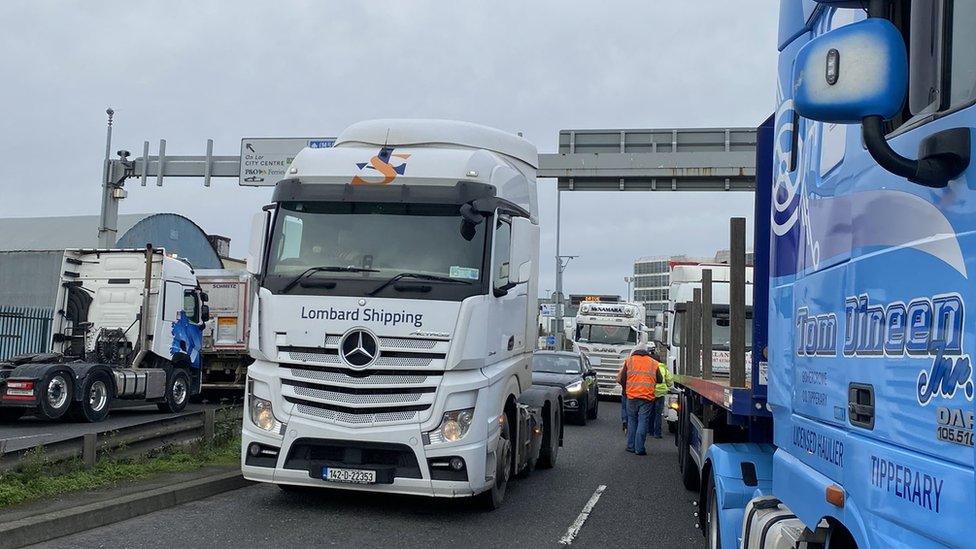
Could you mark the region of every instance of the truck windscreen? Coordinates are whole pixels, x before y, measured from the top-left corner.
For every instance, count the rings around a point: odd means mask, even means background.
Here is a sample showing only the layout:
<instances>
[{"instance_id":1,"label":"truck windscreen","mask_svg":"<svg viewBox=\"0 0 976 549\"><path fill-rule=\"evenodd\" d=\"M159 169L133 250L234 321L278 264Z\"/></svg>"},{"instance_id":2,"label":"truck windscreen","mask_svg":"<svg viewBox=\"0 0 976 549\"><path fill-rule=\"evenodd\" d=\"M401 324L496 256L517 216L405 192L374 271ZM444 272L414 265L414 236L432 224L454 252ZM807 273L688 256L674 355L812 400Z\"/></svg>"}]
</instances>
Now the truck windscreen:
<instances>
[{"instance_id":1,"label":"truck windscreen","mask_svg":"<svg viewBox=\"0 0 976 549\"><path fill-rule=\"evenodd\" d=\"M356 296L367 295L392 278L405 273L414 273L428 278L403 277L383 288L376 295L417 299L459 300L469 296L484 293L486 264L486 223L475 224L473 236L461 232L462 219L457 204L433 204L313 202L283 202L279 206L272 234L263 285L274 293Z\"/></svg>"},{"instance_id":2,"label":"truck windscreen","mask_svg":"<svg viewBox=\"0 0 976 549\"><path fill-rule=\"evenodd\" d=\"M712 348L715 350L729 350L730 346L730 324L728 314L719 314L712 317ZM673 345L678 346L682 346L682 326L685 314L683 312L679 312L675 317L675 324L672 329L673 339ZM745 327L745 337L747 350L752 348L752 316L751 311L746 314L748 322Z\"/></svg>"},{"instance_id":3,"label":"truck windscreen","mask_svg":"<svg viewBox=\"0 0 976 549\"><path fill-rule=\"evenodd\" d=\"M578 324L576 332L576 341L582 343L593 343L613 345L628 344L634 344L637 340L637 332L628 326L603 325L595 324Z\"/></svg>"}]
</instances>

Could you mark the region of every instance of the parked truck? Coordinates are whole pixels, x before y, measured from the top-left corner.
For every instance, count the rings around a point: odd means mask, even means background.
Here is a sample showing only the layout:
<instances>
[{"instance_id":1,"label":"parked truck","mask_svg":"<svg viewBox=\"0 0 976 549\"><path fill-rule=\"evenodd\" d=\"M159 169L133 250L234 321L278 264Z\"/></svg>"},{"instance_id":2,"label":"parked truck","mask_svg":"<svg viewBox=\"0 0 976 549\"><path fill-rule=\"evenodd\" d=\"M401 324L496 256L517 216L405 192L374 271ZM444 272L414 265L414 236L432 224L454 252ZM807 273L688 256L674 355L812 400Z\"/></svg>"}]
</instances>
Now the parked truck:
<instances>
[{"instance_id":1,"label":"parked truck","mask_svg":"<svg viewBox=\"0 0 976 549\"><path fill-rule=\"evenodd\" d=\"M625 360L636 346L647 344L647 329L645 325L645 310L642 304L628 303L582 302L577 313L572 338L574 349L588 358L596 371L599 394L617 396L621 395L621 387L616 381L616 377Z\"/></svg>"},{"instance_id":2,"label":"parked truck","mask_svg":"<svg viewBox=\"0 0 976 549\"><path fill-rule=\"evenodd\" d=\"M305 149L296 156L286 178L276 183L272 203L256 216L247 268L257 277L251 317L250 353L255 360L248 369L241 466L247 479L278 484L284 489L306 486L445 497L480 496L490 509L501 505L510 477L555 464L562 437L561 396L558 389L531 385L531 357L537 341L536 306L539 239L535 147L519 137L473 124L431 120L378 120L347 127L330 149Z\"/></svg>"},{"instance_id":3,"label":"parked truck","mask_svg":"<svg viewBox=\"0 0 976 549\"><path fill-rule=\"evenodd\" d=\"M243 397L247 367L251 361L248 351L248 344L250 313L250 301L254 292L251 286L253 277L246 271L219 269L201 269L196 271L197 279L202 290L207 294L210 318L204 326L203 336L201 374L202 378L202 390L209 395Z\"/></svg>"},{"instance_id":4,"label":"parked truck","mask_svg":"<svg viewBox=\"0 0 976 549\"><path fill-rule=\"evenodd\" d=\"M753 340L756 351L742 385L686 375L677 381L683 390L678 439L680 463L686 486L700 490L699 518L710 547L972 547L976 536L973 438L973 383L974 324L966 314L976 298L971 276L976 270L976 195L973 188L972 133L976 118L976 57L971 55L976 3L958 0L943 2L823 2L782 0L780 9L778 109L758 130Z\"/></svg>"},{"instance_id":5,"label":"parked truck","mask_svg":"<svg viewBox=\"0 0 976 549\"><path fill-rule=\"evenodd\" d=\"M208 318L207 296L200 288L190 265L150 245L144 250L119 249L67 250L64 254L48 353L22 355L0 364L0 420L12 421L28 412L52 420L68 416L81 421L96 422L105 418L114 399L139 400L156 403L160 410L171 412L182 411L189 398L200 391L200 354L202 325Z\"/></svg>"}]
</instances>

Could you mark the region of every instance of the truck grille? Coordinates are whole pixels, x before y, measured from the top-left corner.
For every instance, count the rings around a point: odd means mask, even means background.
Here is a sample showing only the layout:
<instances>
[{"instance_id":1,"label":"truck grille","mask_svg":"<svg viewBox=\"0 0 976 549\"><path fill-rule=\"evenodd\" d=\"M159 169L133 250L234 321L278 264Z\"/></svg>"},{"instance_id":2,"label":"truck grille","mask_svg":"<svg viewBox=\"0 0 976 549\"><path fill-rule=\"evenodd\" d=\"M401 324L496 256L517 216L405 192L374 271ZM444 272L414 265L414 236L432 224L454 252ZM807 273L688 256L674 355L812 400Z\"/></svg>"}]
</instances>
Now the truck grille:
<instances>
[{"instance_id":1,"label":"truck grille","mask_svg":"<svg viewBox=\"0 0 976 549\"><path fill-rule=\"evenodd\" d=\"M598 392L602 395L620 395L620 387L616 380L617 373L623 365L624 360L620 354L612 353L587 352L587 356L597 357L601 359L601 365L593 368L597 373Z\"/></svg>"},{"instance_id":2,"label":"truck grille","mask_svg":"<svg viewBox=\"0 0 976 549\"><path fill-rule=\"evenodd\" d=\"M437 388L442 378L449 342L429 339L397 338L379 338L379 356L374 363L364 369L352 369L340 358L338 348L341 336L332 334L326 337L324 347L299 347L279 346L278 361L281 367L282 395L285 400L294 404L296 413L344 425L368 425L410 422L421 420L433 405Z\"/></svg>"}]
</instances>

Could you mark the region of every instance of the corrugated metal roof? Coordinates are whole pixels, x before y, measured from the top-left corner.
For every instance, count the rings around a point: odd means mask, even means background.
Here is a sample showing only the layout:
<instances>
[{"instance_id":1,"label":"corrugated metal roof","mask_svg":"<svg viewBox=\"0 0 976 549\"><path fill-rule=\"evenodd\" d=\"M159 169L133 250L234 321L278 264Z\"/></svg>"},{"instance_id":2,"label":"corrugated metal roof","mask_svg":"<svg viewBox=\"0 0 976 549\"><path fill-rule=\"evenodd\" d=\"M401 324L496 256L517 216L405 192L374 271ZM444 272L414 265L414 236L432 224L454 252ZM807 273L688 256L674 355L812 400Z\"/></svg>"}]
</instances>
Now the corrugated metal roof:
<instances>
[{"instance_id":1,"label":"corrugated metal roof","mask_svg":"<svg viewBox=\"0 0 976 549\"><path fill-rule=\"evenodd\" d=\"M0 218L0 251L43 250L62 250L68 248L91 248L98 247L99 215L85 215L78 216ZM125 214L118 217L118 236L122 235L139 222L153 214Z\"/></svg>"}]
</instances>

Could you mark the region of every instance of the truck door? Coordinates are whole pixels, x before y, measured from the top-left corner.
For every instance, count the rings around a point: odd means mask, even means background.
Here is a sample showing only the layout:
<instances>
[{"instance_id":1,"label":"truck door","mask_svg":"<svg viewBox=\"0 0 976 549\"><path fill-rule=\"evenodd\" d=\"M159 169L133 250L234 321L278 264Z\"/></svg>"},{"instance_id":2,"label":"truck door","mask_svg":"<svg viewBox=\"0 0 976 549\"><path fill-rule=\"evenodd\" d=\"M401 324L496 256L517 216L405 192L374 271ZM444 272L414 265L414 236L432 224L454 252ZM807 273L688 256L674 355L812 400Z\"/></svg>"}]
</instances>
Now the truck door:
<instances>
[{"instance_id":1,"label":"truck door","mask_svg":"<svg viewBox=\"0 0 976 549\"><path fill-rule=\"evenodd\" d=\"M526 324L527 298L525 286L512 286L511 281L515 275L512 264L512 225L510 217L497 211L494 218L492 270L491 277L495 312L490 323L489 344L489 353L497 353L491 356L490 363L525 351L524 333Z\"/></svg>"}]
</instances>

